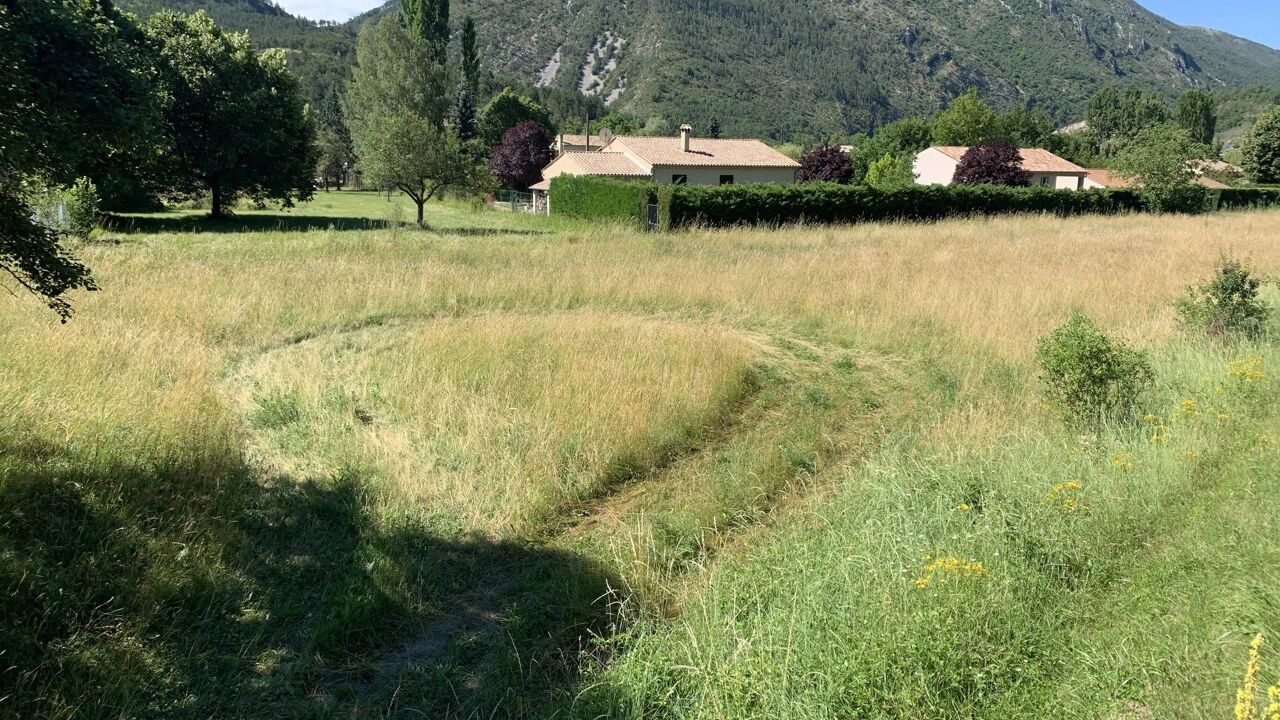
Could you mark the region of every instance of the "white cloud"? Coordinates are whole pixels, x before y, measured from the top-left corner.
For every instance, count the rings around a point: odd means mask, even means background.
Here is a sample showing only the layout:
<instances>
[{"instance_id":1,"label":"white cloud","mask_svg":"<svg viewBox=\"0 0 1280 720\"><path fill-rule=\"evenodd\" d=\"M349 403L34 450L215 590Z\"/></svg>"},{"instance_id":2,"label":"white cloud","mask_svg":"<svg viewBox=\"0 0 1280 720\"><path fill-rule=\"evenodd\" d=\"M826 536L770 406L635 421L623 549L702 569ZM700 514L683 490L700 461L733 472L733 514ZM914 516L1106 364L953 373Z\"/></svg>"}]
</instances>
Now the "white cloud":
<instances>
[{"instance_id":1,"label":"white cloud","mask_svg":"<svg viewBox=\"0 0 1280 720\"><path fill-rule=\"evenodd\" d=\"M382 0L274 0L278 4L291 14L315 20L345 21L361 13L379 6L383 4Z\"/></svg>"}]
</instances>

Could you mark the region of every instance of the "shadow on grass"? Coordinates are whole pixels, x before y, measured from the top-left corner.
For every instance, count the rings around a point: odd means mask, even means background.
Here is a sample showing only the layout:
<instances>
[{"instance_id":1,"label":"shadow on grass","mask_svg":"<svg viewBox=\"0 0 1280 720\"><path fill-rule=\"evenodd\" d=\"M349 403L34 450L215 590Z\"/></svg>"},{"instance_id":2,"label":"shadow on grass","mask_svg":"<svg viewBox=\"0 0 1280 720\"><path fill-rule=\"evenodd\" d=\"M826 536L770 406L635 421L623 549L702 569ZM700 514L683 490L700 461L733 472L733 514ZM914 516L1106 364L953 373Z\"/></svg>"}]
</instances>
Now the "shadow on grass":
<instances>
[{"instance_id":1,"label":"shadow on grass","mask_svg":"<svg viewBox=\"0 0 1280 720\"><path fill-rule=\"evenodd\" d=\"M441 535L411 517L370 514L379 501L356 473L323 480L259 482L236 460L101 466L46 443L22 445L0 439L0 598L0 717L262 717L383 717L407 712L417 717L528 717L571 687L583 638L607 628L609 573L582 557L536 545Z\"/></svg>"},{"instance_id":2,"label":"shadow on grass","mask_svg":"<svg viewBox=\"0 0 1280 720\"><path fill-rule=\"evenodd\" d=\"M338 232L384 230L392 228L392 223L385 220L366 218L293 215L235 215L218 219L197 215L158 214L141 216L110 215L102 226L108 231L125 234L295 232L320 231L334 231ZM459 228L418 227L411 222L400 225L403 232L426 232L437 235L468 237L528 236L550 234L552 230L512 228L463 227Z\"/></svg>"}]
</instances>

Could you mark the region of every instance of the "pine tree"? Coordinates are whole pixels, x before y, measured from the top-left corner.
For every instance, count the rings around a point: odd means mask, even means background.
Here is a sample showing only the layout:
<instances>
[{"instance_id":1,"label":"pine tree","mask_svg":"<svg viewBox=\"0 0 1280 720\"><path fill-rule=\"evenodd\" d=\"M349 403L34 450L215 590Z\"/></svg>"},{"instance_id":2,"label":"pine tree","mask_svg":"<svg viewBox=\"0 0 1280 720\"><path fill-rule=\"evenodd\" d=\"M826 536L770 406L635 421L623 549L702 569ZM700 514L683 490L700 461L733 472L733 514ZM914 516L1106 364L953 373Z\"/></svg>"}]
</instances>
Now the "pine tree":
<instances>
[{"instance_id":1,"label":"pine tree","mask_svg":"<svg viewBox=\"0 0 1280 720\"><path fill-rule=\"evenodd\" d=\"M720 121L717 117L712 117L708 126L707 132L707 136L712 139L720 139L722 132Z\"/></svg>"},{"instance_id":2,"label":"pine tree","mask_svg":"<svg viewBox=\"0 0 1280 720\"><path fill-rule=\"evenodd\" d=\"M467 16L464 21L460 39L461 45L461 70L466 83L471 93L474 112L474 95L477 90L480 72L475 21L471 16Z\"/></svg>"},{"instance_id":3,"label":"pine tree","mask_svg":"<svg viewBox=\"0 0 1280 720\"><path fill-rule=\"evenodd\" d=\"M465 142L478 137L478 131L474 95L468 83L463 83L459 88L450 114L454 129L459 139Z\"/></svg>"}]
</instances>

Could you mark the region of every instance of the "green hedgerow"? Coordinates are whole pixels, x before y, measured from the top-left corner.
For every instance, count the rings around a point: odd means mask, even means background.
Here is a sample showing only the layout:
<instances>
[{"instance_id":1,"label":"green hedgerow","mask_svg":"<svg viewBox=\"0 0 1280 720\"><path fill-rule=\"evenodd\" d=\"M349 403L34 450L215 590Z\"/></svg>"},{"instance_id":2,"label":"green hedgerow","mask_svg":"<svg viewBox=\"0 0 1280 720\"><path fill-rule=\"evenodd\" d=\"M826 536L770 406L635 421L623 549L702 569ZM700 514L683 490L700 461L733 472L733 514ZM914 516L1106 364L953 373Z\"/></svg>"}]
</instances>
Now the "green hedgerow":
<instances>
[{"instance_id":1,"label":"green hedgerow","mask_svg":"<svg viewBox=\"0 0 1280 720\"><path fill-rule=\"evenodd\" d=\"M1129 420L1133 418L1141 395L1153 381L1154 374L1144 354L1128 347L1102 333L1088 316L1076 313L1062 326L1039 340L1036 358L1042 370L1041 376L1047 401L1062 413L1063 418L1069 425L1096 428L1107 420Z\"/></svg>"},{"instance_id":2,"label":"green hedgerow","mask_svg":"<svg viewBox=\"0 0 1280 720\"><path fill-rule=\"evenodd\" d=\"M1271 309L1258 297L1262 280L1252 274L1245 264L1235 259L1223 258L1214 277L1209 282L1188 286L1187 293L1175 305L1186 328L1203 331L1215 337L1237 334L1252 338L1260 336L1265 330Z\"/></svg>"}]
</instances>

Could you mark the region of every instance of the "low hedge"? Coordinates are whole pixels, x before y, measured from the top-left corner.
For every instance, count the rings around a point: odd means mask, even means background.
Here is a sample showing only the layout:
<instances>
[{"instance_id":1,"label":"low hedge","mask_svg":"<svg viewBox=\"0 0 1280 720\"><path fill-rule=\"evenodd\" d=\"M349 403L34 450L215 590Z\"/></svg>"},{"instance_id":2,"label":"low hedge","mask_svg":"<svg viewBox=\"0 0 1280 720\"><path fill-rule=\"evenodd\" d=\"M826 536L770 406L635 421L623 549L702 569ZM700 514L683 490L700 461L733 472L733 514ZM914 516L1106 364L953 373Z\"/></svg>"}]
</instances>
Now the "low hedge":
<instances>
[{"instance_id":1,"label":"low hedge","mask_svg":"<svg viewBox=\"0 0 1280 720\"><path fill-rule=\"evenodd\" d=\"M632 222L643 226L647 219L646 205L658 205L658 227L663 230L693 226L721 227L741 224L842 223L885 221L934 221L950 217L1028 213L1065 216L1145 211L1149 209L1136 192L1125 189L1066 191L1037 187L974 186L954 185L910 186L892 190L820 182L796 184L749 184L718 186L666 185L584 176L559 176L550 183L552 212L568 216ZM1280 189L1240 188L1209 191L1204 198L1207 211L1280 206Z\"/></svg>"},{"instance_id":2,"label":"low hedge","mask_svg":"<svg viewBox=\"0 0 1280 720\"><path fill-rule=\"evenodd\" d=\"M1066 216L1143 210L1144 206L1135 193L1122 190L1061 191L1045 188L1017 188L998 186L912 186L891 190L827 183L806 183L794 185L752 184L725 186L674 186L668 191L658 193L664 227L699 225L716 227L740 224L782 224L798 222L835 223L905 220L929 221L958 216L1022 213L1046 213Z\"/></svg>"},{"instance_id":3,"label":"low hedge","mask_svg":"<svg viewBox=\"0 0 1280 720\"><path fill-rule=\"evenodd\" d=\"M647 216L646 206L653 200L652 184L642 182L620 181L602 177L561 175L551 180L549 194L550 206L553 213L571 217L622 221L637 224L643 224Z\"/></svg>"}]
</instances>

